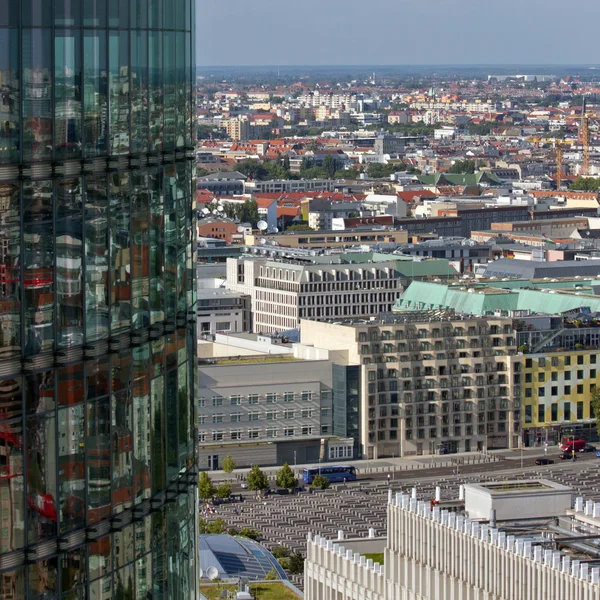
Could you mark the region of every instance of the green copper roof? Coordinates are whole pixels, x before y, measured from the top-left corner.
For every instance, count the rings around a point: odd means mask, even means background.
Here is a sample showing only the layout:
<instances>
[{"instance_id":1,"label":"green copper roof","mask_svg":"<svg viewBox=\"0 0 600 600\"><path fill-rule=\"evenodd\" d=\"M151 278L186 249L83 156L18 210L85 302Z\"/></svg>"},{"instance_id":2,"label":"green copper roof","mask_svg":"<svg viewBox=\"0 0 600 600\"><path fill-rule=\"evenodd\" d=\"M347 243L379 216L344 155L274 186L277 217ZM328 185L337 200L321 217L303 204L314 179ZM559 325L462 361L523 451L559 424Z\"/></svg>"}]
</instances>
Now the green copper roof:
<instances>
[{"instance_id":1,"label":"green copper roof","mask_svg":"<svg viewBox=\"0 0 600 600\"><path fill-rule=\"evenodd\" d=\"M520 281L521 288L515 286L516 281L504 282L489 282L464 285L450 285L417 281L412 283L395 303L392 311L397 312L420 310L453 309L457 312L478 315L492 314L497 310L505 311L516 310L529 310L533 313L555 314L585 306L595 312L600 310L600 296L595 296L591 288L580 288L576 291L573 290L573 280L567 280L563 282L565 289L556 289L561 282L528 281ZM522 289L526 286L533 286L539 289ZM581 280L581 284L590 282ZM555 289L550 289L552 283Z\"/></svg>"},{"instance_id":2,"label":"green copper roof","mask_svg":"<svg viewBox=\"0 0 600 600\"><path fill-rule=\"evenodd\" d=\"M419 282L413 282L396 302L393 308L394 312L400 312L412 310L432 310L448 308L454 309L456 312L480 315L491 313L499 309L504 311L517 309L518 293L496 289L472 287L470 293L466 288L454 287L439 283Z\"/></svg>"}]
</instances>

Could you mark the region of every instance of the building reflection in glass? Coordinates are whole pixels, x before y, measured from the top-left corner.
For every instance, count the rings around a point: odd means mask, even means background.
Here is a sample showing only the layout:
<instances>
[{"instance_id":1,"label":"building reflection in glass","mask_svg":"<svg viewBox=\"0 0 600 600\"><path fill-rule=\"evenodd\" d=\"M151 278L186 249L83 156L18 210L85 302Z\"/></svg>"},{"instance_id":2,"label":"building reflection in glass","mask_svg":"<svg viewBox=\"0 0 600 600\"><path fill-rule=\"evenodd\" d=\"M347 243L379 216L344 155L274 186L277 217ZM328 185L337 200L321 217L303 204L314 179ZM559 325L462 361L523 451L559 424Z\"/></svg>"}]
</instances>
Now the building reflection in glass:
<instances>
[{"instance_id":1,"label":"building reflection in glass","mask_svg":"<svg viewBox=\"0 0 600 600\"><path fill-rule=\"evenodd\" d=\"M194 6L192 0L7 0L0 4L0 599L109 600L183 599L196 598L195 519L196 512L195 463L194 325L195 301L192 120Z\"/></svg>"}]
</instances>

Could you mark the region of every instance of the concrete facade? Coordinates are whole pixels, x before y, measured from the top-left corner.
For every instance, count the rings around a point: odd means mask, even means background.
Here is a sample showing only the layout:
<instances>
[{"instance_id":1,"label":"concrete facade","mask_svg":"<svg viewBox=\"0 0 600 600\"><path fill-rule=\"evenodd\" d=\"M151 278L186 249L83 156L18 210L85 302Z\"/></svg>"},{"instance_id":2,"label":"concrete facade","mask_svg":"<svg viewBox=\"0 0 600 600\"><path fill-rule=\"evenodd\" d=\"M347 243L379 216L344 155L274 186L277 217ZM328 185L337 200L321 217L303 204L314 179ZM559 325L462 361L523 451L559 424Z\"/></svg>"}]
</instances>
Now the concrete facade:
<instances>
[{"instance_id":1,"label":"concrete facade","mask_svg":"<svg viewBox=\"0 0 600 600\"><path fill-rule=\"evenodd\" d=\"M350 317L364 318L384 312L390 312L401 288L401 284L395 261L351 264L331 261L318 264L300 264L296 261L282 261L243 257L227 259L227 287L231 290L250 295L252 299L253 327L254 332L270 333L281 332L297 328L302 318L322 320Z\"/></svg>"},{"instance_id":2,"label":"concrete facade","mask_svg":"<svg viewBox=\"0 0 600 600\"><path fill-rule=\"evenodd\" d=\"M440 509L407 494L393 494L390 489L388 501L388 533L384 567L347 548L343 539L334 541L308 535L305 573L305 600L597 600L599 593L600 569L576 558L571 558L570 553L551 550L538 539L517 536L459 514ZM584 510L583 499L579 498L574 511L566 511L573 526L598 531L600 506L588 501Z\"/></svg>"},{"instance_id":3,"label":"concrete facade","mask_svg":"<svg viewBox=\"0 0 600 600\"><path fill-rule=\"evenodd\" d=\"M265 356L211 360L201 365L198 378L200 467L215 469L221 465L225 455L231 454L239 467L256 464L269 464L317 462L321 458L326 459L325 439L332 437L333 417L332 394L332 366L329 360L297 360L289 356Z\"/></svg>"}]
</instances>

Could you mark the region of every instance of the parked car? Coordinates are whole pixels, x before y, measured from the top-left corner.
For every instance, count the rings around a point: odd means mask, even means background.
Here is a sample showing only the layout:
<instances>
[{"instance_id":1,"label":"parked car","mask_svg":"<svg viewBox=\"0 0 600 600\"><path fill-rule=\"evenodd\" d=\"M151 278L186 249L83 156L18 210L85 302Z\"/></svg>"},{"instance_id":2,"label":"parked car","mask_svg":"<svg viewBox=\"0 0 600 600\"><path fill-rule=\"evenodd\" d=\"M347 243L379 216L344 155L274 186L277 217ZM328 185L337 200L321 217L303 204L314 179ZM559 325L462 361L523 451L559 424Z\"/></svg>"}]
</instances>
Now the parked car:
<instances>
[{"instance_id":1,"label":"parked car","mask_svg":"<svg viewBox=\"0 0 600 600\"><path fill-rule=\"evenodd\" d=\"M559 455L559 459L562 460L569 460L574 458L573 454L570 450L569 452L564 452Z\"/></svg>"},{"instance_id":2,"label":"parked car","mask_svg":"<svg viewBox=\"0 0 600 600\"><path fill-rule=\"evenodd\" d=\"M599 449L596 453L596 457L599 457L600 459L600 451Z\"/></svg>"},{"instance_id":3,"label":"parked car","mask_svg":"<svg viewBox=\"0 0 600 600\"><path fill-rule=\"evenodd\" d=\"M583 450L585 452L596 452L597 448L594 446L590 444L586 444L586 445Z\"/></svg>"},{"instance_id":4,"label":"parked car","mask_svg":"<svg viewBox=\"0 0 600 600\"><path fill-rule=\"evenodd\" d=\"M539 466L546 465L554 464L554 460L553 460L546 458L538 458L537 460L536 458L535 464Z\"/></svg>"}]
</instances>

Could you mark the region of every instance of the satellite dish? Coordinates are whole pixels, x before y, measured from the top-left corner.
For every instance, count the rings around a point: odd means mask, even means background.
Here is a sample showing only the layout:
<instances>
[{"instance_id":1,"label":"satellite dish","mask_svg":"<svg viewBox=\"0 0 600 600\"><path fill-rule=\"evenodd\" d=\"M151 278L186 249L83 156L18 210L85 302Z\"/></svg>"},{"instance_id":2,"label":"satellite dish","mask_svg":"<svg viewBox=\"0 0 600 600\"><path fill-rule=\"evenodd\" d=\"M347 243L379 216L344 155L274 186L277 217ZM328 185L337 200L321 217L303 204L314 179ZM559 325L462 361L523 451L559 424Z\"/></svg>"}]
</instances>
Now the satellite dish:
<instances>
[{"instance_id":1,"label":"satellite dish","mask_svg":"<svg viewBox=\"0 0 600 600\"><path fill-rule=\"evenodd\" d=\"M205 214L205 215L210 213L210 210L208 208L204 207L202 210L202 213Z\"/></svg>"},{"instance_id":2,"label":"satellite dish","mask_svg":"<svg viewBox=\"0 0 600 600\"><path fill-rule=\"evenodd\" d=\"M278 227L274 227L272 230L272 232L276 234L277 233L279 232L279 228Z\"/></svg>"},{"instance_id":3,"label":"satellite dish","mask_svg":"<svg viewBox=\"0 0 600 600\"><path fill-rule=\"evenodd\" d=\"M266 230L268 228L268 224L264 221L262 220L257 223L257 228L262 231Z\"/></svg>"},{"instance_id":4,"label":"satellite dish","mask_svg":"<svg viewBox=\"0 0 600 600\"><path fill-rule=\"evenodd\" d=\"M224 207L222 205L218 205L220 206L217 206L217 211L222 212L224 211Z\"/></svg>"},{"instance_id":5,"label":"satellite dish","mask_svg":"<svg viewBox=\"0 0 600 600\"><path fill-rule=\"evenodd\" d=\"M199 576L201 580L202 579L204 575L204 572L202 568L200 568L199 572Z\"/></svg>"},{"instance_id":6,"label":"satellite dish","mask_svg":"<svg viewBox=\"0 0 600 600\"><path fill-rule=\"evenodd\" d=\"M244 226L240 225L239 227L238 225L237 232L240 233L244 233L246 228Z\"/></svg>"},{"instance_id":7,"label":"satellite dish","mask_svg":"<svg viewBox=\"0 0 600 600\"><path fill-rule=\"evenodd\" d=\"M218 210L214 209L212 212L212 214L216 215L218 214Z\"/></svg>"},{"instance_id":8,"label":"satellite dish","mask_svg":"<svg viewBox=\"0 0 600 600\"><path fill-rule=\"evenodd\" d=\"M260 238L259 243L262 245L266 244L266 239L264 238Z\"/></svg>"},{"instance_id":9,"label":"satellite dish","mask_svg":"<svg viewBox=\"0 0 600 600\"><path fill-rule=\"evenodd\" d=\"M217 568L214 566L210 566L207 570L206 574L208 578L212 581L216 579L217 578L219 573Z\"/></svg>"}]
</instances>

